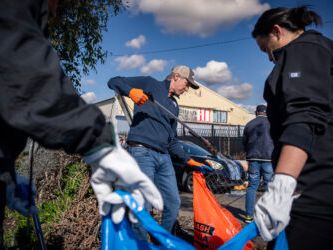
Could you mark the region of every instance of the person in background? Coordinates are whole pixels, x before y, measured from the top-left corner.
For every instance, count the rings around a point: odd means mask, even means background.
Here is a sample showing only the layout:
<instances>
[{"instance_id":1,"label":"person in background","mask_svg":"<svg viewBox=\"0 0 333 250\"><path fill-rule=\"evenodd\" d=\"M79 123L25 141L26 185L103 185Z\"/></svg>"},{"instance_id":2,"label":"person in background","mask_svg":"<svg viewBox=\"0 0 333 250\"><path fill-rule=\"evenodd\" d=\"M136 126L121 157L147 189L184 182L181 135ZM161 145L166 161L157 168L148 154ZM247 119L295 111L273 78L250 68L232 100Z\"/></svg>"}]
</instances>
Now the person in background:
<instances>
[{"instance_id":1,"label":"person in background","mask_svg":"<svg viewBox=\"0 0 333 250\"><path fill-rule=\"evenodd\" d=\"M133 119L127 139L128 151L135 158L143 172L151 178L157 186L162 195L164 202L164 207L161 224L166 230L171 231L176 221L180 205L180 199L175 174L170 155L179 159L189 166L196 170L203 171L211 171L211 168L192 159L184 152L177 138L177 120L171 117L163 110L153 103L155 99L177 117L179 113L179 109L177 99L191 88L198 89L200 85L193 79L194 73L188 66L181 65L173 68L171 72L164 81L159 81L149 76L127 77L117 77L111 78L108 82L108 86L119 94L130 97L135 104ZM143 231L141 236L146 237Z\"/></svg>"},{"instance_id":2,"label":"person in background","mask_svg":"<svg viewBox=\"0 0 333 250\"><path fill-rule=\"evenodd\" d=\"M119 205L122 201L118 195L113 192L112 185L116 186L130 192L143 203L143 197L159 210L163 210L163 201L159 192L151 180L142 172L133 158L123 149L119 146L112 125L107 125L104 116L96 106L86 104L78 95L61 68L59 58L51 46L47 36L48 4L53 15L56 11L57 1L13 0L1 0L0 5L0 139L0 249L4 249L2 233L5 205L22 213L27 216L31 214L28 200L19 195L15 167L15 160L24 148L28 137L33 139L46 148L55 149L63 149L68 153L80 154L92 168L91 184L97 197L100 215L107 215L110 210L110 203L118 204L116 213L111 213L116 224L124 218L124 207Z\"/></svg>"},{"instance_id":3,"label":"person in background","mask_svg":"<svg viewBox=\"0 0 333 250\"><path fill-rule=\"evenodd\" d=\"M278 7L265 11L258 20L252 33L259 47L275 65L265 84L264 97L267 103L267 115L271 125L271 135L274 142L274 148L272 161L275 172L272 180L269 184L268 189L258 201L255 207L254 220L264 240L271 241L285 228L289 250L310 249L332 250L333 246L332 234L333 228L333 122L333 41L314 30L305 30L309 24L321 24L321 17L315 12L304 6L293 8ZM273 249L273 242L269 242L268 249Z\"/></svg>"},{"instance_id":4,"label":"person in background","mask_svg":"<svg viewBox=\"0 0 333 250\"><path fill-rule=\"evenodd\" d=\"M245 208L246 211L245 222L249 223L253 221L254 207L256 200L256 193L261 181L261 176L263 179L264 187L267 192L267 187L268 183L271 179L273 174L273 170L271 160L273 149L273 142L270 135L270 125L266 115L266 105L258 105L256 108L256 118L252 120L245 126L244 131L243 142L246 154L246 159L249 163L248 176L248 185L246 193Z\"/></svg>"}]
</instances>

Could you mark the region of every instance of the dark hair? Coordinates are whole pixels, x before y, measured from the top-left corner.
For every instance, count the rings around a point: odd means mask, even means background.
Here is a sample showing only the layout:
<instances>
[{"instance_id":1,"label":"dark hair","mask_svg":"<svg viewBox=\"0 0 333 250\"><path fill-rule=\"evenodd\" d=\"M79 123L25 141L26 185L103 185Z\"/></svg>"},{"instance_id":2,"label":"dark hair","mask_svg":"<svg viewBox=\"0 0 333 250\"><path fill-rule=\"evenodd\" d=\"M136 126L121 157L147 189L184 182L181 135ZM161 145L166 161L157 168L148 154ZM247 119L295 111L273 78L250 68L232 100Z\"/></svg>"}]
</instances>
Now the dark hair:
<instances>
[{"instance_id":1,"label":"dark hair","mask_svg":"<svg viewBox=\"0 0 333 250\"><path fill-rule=\"evenodd\" d=\"M256 107L256 112L259 113L265 113L267 109L266 105L261 105L263 104L259 105Z\"/></svg>"},{"instance_id":2,"label":"dark hair","mask_svg":"<svg viewBox=\"0 0 333 250\"><path fill-rule=\"evenodd\" d=\"M274 25L277 24L285 28L290 31L294 32L300 30L305 30L305 27L313 23L316 25L321 25L322 21L321 17L315 12L311 10L309 10L307 6L302 6L294 8L288 8L280 7L271 9L264 12L260 17L255 25L253 32L252 30L252 35L255 39L258 36L264 36L269 34L272 30Z\"/></svg>"}]
</instances>

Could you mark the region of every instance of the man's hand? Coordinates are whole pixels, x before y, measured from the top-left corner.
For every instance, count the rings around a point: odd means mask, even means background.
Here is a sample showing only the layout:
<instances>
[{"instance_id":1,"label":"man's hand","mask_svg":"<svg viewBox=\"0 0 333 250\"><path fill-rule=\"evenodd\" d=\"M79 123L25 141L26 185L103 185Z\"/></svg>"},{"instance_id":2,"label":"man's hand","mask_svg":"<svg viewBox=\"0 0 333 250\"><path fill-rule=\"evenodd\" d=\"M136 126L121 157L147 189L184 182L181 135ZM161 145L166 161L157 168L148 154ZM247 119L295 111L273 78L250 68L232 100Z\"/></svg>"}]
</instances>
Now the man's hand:
<instances>
[{"instance_id":1,"label":"man's hand","mask_svg":"<svg viewBox=\"0 0 333 250\"><path fill-rule=\"evenodd\" d=\"M258 201L255 207L254 220L257 225L260 232L261 237L266 241L270 241L276 237L288 224L290 219L290 212L293 200L300 196L294 195L294 193L297 183L296 179L288 175L284 174L275 174L272 180L269 184L268 189Z\"/></svg>"},{"instance_id":2,"label":"man's hand","mask_svg":"<svg viewBox=\"0 0 333 250\"><path fill-rule=\"evenodd\" d=\"M146 95L142 89L132 88L129 93L129 97L133 100L134 103L140 106L147 102L149 98L148 95Z\"/></svg>"},{"instance_id":3,"label":"man's hand","mask_svg":"<svg viewBox=\"0 0 333 250\"><path fill-rule=\"evenodd\" d=\"M119 146L114 148L110 147L103 148L95 153L85 156L84 158L87 163L91 165L92 169L91 184L98 200L100 215L106 215L110 212L111 204L113 205L112 218L115 224L121 222L125 213L125 208L122 200L119 195L113 192L113 187L130 192L143 209L145 200L152 204L152 206L159 210L163 210L163 200L158 190L150 179L142 172L134 159L122 148Z\"/></svg>"},{"instance_id":4,"label":"man's hand","mask_svg":"<svg viewBox=\"0 0 333 250\"><path fill-rule=\"evenodd\" d=\"M187 165L191 167L194 171L199 171L203 173L203 174L207 174L213 171L215 171L211 167L204 164L198 162L192 159L190 159L187 161Z\"/></svg>"}]
</instances>

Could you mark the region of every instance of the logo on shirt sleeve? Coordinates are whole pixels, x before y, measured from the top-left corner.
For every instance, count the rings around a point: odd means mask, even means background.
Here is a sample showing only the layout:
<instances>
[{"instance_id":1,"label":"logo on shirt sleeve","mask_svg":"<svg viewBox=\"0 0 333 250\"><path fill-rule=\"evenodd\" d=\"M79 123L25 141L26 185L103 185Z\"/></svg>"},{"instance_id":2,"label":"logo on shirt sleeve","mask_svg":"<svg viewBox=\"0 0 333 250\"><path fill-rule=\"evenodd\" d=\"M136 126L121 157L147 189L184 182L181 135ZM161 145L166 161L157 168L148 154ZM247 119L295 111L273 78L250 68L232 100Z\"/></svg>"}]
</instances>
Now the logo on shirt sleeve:
<instances>
[{"instance_id":1,"label":"logo on shirt sleeve","mask_svg":"<svg viewBox=\"0 0 333 250\"><path fill-rule=\"evenodd\" d=\"M301 76L301 72L290 72L288 73L289 77L290 78L300 78Z\"/></svg>"}]
</instances>

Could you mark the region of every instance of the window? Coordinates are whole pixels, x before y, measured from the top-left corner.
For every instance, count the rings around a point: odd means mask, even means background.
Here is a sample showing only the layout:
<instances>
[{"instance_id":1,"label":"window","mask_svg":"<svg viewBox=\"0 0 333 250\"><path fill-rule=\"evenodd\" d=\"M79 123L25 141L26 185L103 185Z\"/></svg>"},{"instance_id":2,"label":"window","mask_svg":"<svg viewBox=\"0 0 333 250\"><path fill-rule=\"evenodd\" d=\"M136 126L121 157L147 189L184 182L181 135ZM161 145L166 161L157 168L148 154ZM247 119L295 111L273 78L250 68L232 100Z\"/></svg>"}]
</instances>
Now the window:
<instances>
[{"instance_id":1,"label":"window","mask_svg":"<svg viewBox=\"0 0 333 250\"><path fill-rule=\"evenodd\" d=\"M213 114L213 122L216 123L227 123L227 112L225 111L214 111Z\"/></svg>"},{"instance_id":2,"label":"window","mask_svg":"<svg viewBox=\"0 0 333 250\"><path fill-rule=\"evenodd\" d=\"M199 109L198 112L197 121L204 122L211 122L211 111L207 109Z\"/></svg>"},{"instance_id":3,"label":"window","mask_svg":"<svg viewBox=\"0 0 333 250\"><path fill-rule=\"evenodd\" d=\"M184 121L192 121L192 122L197 120L197 114L195 109L180 107L179 114L179 118Z\"/></svg>"}]
</instances>

